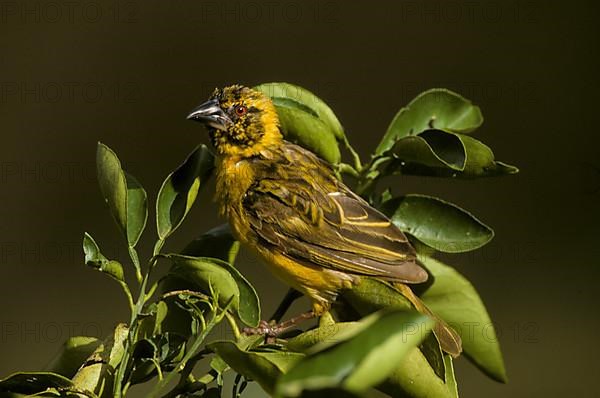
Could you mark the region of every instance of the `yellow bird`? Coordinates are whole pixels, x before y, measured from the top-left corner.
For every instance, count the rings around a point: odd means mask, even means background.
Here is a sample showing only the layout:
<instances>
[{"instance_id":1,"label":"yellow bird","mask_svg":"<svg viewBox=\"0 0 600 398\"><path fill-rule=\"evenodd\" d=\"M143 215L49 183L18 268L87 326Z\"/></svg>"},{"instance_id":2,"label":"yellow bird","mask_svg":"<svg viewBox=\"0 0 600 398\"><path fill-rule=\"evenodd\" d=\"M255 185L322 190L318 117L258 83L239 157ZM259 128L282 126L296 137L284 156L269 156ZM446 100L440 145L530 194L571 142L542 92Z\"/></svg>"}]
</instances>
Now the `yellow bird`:
<instances>
[{"instance_id":1,"label":"yellow bird","mask_svg":"<svg viewBox=\"0 0 600 398\"><path fill-rule=\"evenodd\" d=\"M204 123L208 128L211 141L217 153L216 168L216 197L221 215L228 219L235 238L262 258L273 273L289 285L309 297L312 303L312 312L307 316L318 316L329 310L339 291L358 282L361 276L368 276L401 283L421 283L427 280L428 274L416 261L415 251L406 237L389 219L362 199L336 178L332 166L311 152L284 139L280 131L277 113L271 99L261 92L238 85L215 90L209 100L193 110L187 118ZM418 309L427 311L422 303L406 287L408 297ZM452 339L459 342L459 337L445 326ZM264 323L262 330L269 331Z\"/></svg>"}]
</instances>

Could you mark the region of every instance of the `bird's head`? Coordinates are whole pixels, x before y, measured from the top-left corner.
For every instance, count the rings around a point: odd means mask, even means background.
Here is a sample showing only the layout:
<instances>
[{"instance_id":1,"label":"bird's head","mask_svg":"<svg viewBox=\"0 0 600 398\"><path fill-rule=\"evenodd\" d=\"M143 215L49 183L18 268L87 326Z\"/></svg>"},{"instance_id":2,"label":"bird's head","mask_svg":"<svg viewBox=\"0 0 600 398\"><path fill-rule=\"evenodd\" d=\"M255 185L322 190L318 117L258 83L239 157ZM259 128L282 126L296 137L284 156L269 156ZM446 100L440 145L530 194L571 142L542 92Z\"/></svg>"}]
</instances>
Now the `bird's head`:
<instances>
[{"instance_id":1,"label":"bird's head","mask_svg":"<svg viewBox=\"0 0 600 398\"><path fill-rule=\"evenodd\" d=\"M201 122L207 126L212 143L220 155L242 157L254 156L267 147L279 144L282 138L279 128L279 122L275 108L270 98L261 92L239 85L235 85L220 89L216 89L208 100L196 108L188 115L188 119Z\"/></svg>"}]
</instances>

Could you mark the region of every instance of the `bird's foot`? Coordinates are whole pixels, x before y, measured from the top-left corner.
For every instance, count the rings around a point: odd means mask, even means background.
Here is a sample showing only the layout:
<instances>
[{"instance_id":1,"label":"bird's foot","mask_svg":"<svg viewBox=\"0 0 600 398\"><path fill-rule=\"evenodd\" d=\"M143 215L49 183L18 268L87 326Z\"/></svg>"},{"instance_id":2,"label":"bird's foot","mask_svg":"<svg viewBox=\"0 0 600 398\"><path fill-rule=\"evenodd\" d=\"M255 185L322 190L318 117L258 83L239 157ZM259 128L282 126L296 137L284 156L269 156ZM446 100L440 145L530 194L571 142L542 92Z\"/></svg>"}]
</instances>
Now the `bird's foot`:
<instances>
[{"instance_id":1,"label":"bird's foot","mask_svg":"<svg viewBox=\"0 0 600 398\"><path fill-rule=\"evenodd\" d=\"M315 313L313 311L309 311L286 321L278 324L274 321L269 322L262 320L257 327L247 327L242 329L243 333L247 335L265 335L267 343L272 343L280 335L294 328L299 323L305 320L311 319L315 317Z\"/></svg>"}]
</instances>

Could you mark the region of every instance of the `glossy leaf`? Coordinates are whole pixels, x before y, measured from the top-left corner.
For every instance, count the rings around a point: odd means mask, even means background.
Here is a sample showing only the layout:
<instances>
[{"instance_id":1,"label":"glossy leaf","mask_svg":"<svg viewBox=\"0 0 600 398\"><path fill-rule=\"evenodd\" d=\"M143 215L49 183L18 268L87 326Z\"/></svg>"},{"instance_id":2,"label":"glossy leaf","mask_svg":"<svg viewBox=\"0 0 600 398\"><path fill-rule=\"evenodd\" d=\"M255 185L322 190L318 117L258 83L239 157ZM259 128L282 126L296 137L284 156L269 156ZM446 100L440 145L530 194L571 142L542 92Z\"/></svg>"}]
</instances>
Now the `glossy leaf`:
<instances>
[{"instance_id":1,"label":"glossy leaf","mask_svg":"<svg viewBox=\"0 0 600 398\"><path fill-rule=\"evenodd\" d=\"M398 365L405 356L421 342L434 325L434 321L426 316L415 312L395 311L387 311L374 314L364 321L373 323L350 339L334 345L325 350L308 356L280 378L276 389L280 395L288 397L297 397L305 390L341 387L351 392L360 393L382 382Z\"/></svg>"},{"instance_id":2,"label":"glossy leaf","mask_svg":"<svg viewBox=\"0 0 600 398\"><path fill-rule=\"evenodd\" d=\"M458 332L462 339L463 349L465 353L482 371L495 380L502 382L507 381L502 355L492 322L481 299L471 283L454 269L434 259L420 256L420 260L434 277L434 282L423 294L421 298L432 311L452 326Z\"/></svg>"},{"instance_id":3,"label":"glossy leaf","mask_svg":"<svg viewBox=\"0 0 600 398\"><path fill-rule=\"evenodd\" d=\"M304 108L305 111L314 115L324 122L333 133L338 140L344 140L344 129L333 111L324 101L308 90L299 86L286 83L267 83L254 87L271 97L275 101L281 102L288 101L293 101L294 105L289 106L294 107Z\"/></svg>"},{"instance_id":4,"label":"glossy leaf","mask_svg":"<svg viewBox=\"0 0 600 398\"><path fill-rule=\"evenodd\" d=\"M459 398L458 391L458 387L455 375L452 356L448 355L444 355L444 361L446 372L445 376L446 384L450 392L452 398Z\"/></svg>"},{"instance_id":5,"label":"glossy leaf","mask_svg":"<svg viewBox=\"0 0 600 398\"><path fill-rule=\"evenodd\" d=\"M302 354L283 351L265 352L247 351L242 349L234 343L229 341L210 343L208 347L212 349L233 369L238 373L249 379L255 380L267 393L271 394L274 392L276 380L284 373L288 371L291 367L305 356Z\"/></svg>"},{"instance_id":6,"label":"glossy leaf","mask_svg":"<svg viewBox=\"0 0 600 398\"><path fill-rule=\"evenodd\" d=\"M435 334L436 333L431 333L424 339L423 343L419 347L421 351L425 357L427 361L436 374L442 381L446 381L446 373L445 364L444 353L441 346L439 341Z\"/></svg>"},{"instance_id":7,"label":"glossy leaf","mask_svg":"<svg viewBox=\"0 0 600 398\"><path fill-rule=\"evenodd\" d=\"M289 339L286 346L289 350L306 353L314 349L315 346L320 347L316 351L322 350L328 347L349 339L369 325L364 323L354 322L339 322L306 331L296 336Z\"/></svg>"},{"instance_id":8,"label":"glossy leaf","mask_svg":"<svg viewBox=\"0 0 600 398\"><path fill-rule=\"evenodd\" d=\"M383 154L392 148L396 141L404 137L417 135L428 129L439 129L464 134L472 132L483 123L483 117L479 108L463 97L449 90L437 88L428 90L420 94L396 114L376 151L376 155Z\"/></svg>"},{"instance_id":9,"label":"glossy leaf","mask_svg":"<svg viewBox=\"0 0 600 398\"><path fill-rule=\"evenodd\" d=\"M186 256L182 255L171 254L166 256L175 262L171 272L195 284L206 293L210 295L211 289L218 294L220 306L224 306L233 298L232 307L242 322L250 326L257 326L260 319L260 307L257 294L254 289L238 270L226 262L215 258Z\"/></svg>"},{"instance_id":10,"label":"glossy leaf","mask_svg":"<svg viewBox=\"0 0 600 398\"><path fill-rule=\"evenodd\" d=\"M409 175L417 175L460 178L471 178L495 176L518 173L518 168L495 160L494 155L490 148L481 142L471 137L440 130L433 130L429 129L417 135L405 137L396 142L391 151L393 159L382 172L386 174L399 173Z\"/></svg>"},{"instance_id":11,"label":"glossy leaf","mask_svg":"<svg viewBox=\"0 0 600 398\"><path fill-rule=\"evenodd\" d=\"M101 343L94 351L87 361L84 362L72 379L73 384L80 389L90 391L101 396L105 390L110 390L110 386L107 387L112 381L114 370L121 361L124 353L124 343L128 336L129 328L124 324L118 324L115 328L112 335Z\"/></svg>"},{"instance_id":12,"label":"glossy leaf","mask_svg":"<svg viewBox=\"0 0 600 398\"><path fill-rule=\"evenodd\" d=\"M98 246L94 240L88 233L84 233L83 246L85 257L85 264L104 273L105 273L121 283L125 283L123 268L119 262L107 259L100 251Z\"/></svg>"},{"instance_id":13,"label":"glossy leaf","mask_svg":"<svg viewBox=\"0 0 600 398\"><path fill-rule=\"evenodd\" d=\"M494 235L494 231L469 213L455 205L437 198L423 195L406 195L406 196L394 198L383 203L381 209L393 222L399 229L413 236L426 245L438 251L453 253L467 252L481 247L490 241Z\"/></svg>"},{"instance_id":14,"label":"glossy leaf","mask_svg":"<svg viewBox=\"0 0 600 398\"><path fill-rule=\"evenodd\" d=\"M62 375L50 372L17 372L1 380L0 381L0 393L12 393L32 395L37 394L49 389L53 389L59 391L71 388L73 385L72 381Z\"/></svg>"},{"instance_id":15,"label":"glossy leaf","mask_svg":"<svg viewBox=\"0 0 600 398\"><path fill-rule=\"evenodd\" d=\"M323 102L313 95L314 98L308 96L301 88L283 83L275 83L255 87L270 96L269 91L274 93L272 99L278 113L281 129L286 139L310 150L325 160L333 164L339 163L342 156L335 136L341 131L332 126L333 122L321 108L315 109L316 101L329 109ZM295 99L293 93L303 93ZM322 113L326 118L321 117Z\"/></svg>"},{"instance_id":16,"label":"glossy leaf","mask_svg":"<svg viewBox=\"0 0 600 398\"><path fill-rule=\"evenodd\" d=\"M196 257L208 257L217 258L234 265L239 248L239 244L232 235L228 224L223 224L210 230L191 242L182 250L181 254Z\"/></svg>"},{"instance_id":17,"label":"glossy leaf","mask_svg":"<svg viewBox=\"0 0 600 398\"><path fill-rule=\"evenodd\" d=\"M126 238L130 247L134 247L139 239L145 225L147 216L147 208L146 193L137 180L123 171L121 164L116 154L107 146L101 143L98 143L96 160L98 180L100 187L101 193L121 231Z\"/></svg>"},{"instance_id":18,"label":"glossy leaf","mask_svg":"<svg viewBox=\"0 0 600 398\"><path fill-rule=\"evenodd\" d=\"M381 309L391 308L409 311L413 311L414 307L407 298L406 298L396 289L386 282L372 278L362 277L359 284L350 289L345 289L341 291L341 297L343 302L347 303L362 316L370 314Z\"/></svg>"},{"instance_id":19,"label":"glossy leaf","mask_svg":"<svg viewBox=\"0 0 600 398\"><path fill-rule=\"evenodd\" d=\"M167 176L160 189L158 194L156 206L157 228L159 237L164 240L180 225L191 208L196 199L199 188L209 177L214 167L214 158L206 146L203 145L196 148L178 168Z\"/></svg>"},{"instance_id":20,"label":"glossy leaf","mask_svg":"<svg viewBox=\"0 0 600 398\"><path fill-rule=\"evenodd\" d=\"M68 378L72 378L85 361L101 343L101 341L94 337L84 336L75 336L67 339L63 344L59 352L45 368L48 371L59 374Z\"/></svg>"},{"instance_id":21,"label":"glossy leaf","mask_svg":"<svg viewBox=\"0 0 600 398\"><path fill-rule=\"evenodd\" d=\"M422 352L418 348L413 348L384 382L377 387L380 390L393 397L430 398L430 397L441 398L454 398L447 384L435 374Z\"/></svg>"},{"instance_id":22,"label":"glossy leaf","mask_svg":"<svg viewBox=\"0 0 600 398\"><path fill-rule=\"evenodd\" d=\"M133 176L126 172L124 172L126 177L127 187L127 236L129 245L133 247L136 245L146 225L148 215L147 200L147 194L139 182Z\"/></svg>"}]
</instances>

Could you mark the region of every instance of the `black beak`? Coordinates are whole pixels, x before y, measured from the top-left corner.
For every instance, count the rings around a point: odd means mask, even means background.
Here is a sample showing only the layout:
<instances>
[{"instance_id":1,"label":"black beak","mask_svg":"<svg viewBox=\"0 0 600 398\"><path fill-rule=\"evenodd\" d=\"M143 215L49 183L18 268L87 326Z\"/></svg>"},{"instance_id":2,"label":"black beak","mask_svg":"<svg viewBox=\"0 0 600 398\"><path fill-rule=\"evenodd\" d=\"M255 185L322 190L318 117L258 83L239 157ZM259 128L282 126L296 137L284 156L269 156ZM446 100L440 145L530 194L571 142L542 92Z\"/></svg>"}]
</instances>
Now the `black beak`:
<instances>
[{"instance_id":1,"label":"black beak","mask_svg":"<svg viewBox=\"0 0 600 398\"><path fill-rule=\"evenodd\" d=\"M221 130L226 130L227 128L232 122L228 115L221 109L219 102L215 99L211 99L202 104L194 109L187 117L188 120L193 120L201 122L211 127Z\"/></svg>"}]
</instances>

